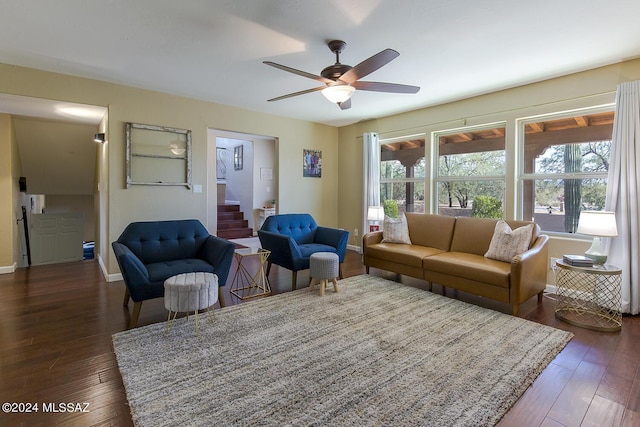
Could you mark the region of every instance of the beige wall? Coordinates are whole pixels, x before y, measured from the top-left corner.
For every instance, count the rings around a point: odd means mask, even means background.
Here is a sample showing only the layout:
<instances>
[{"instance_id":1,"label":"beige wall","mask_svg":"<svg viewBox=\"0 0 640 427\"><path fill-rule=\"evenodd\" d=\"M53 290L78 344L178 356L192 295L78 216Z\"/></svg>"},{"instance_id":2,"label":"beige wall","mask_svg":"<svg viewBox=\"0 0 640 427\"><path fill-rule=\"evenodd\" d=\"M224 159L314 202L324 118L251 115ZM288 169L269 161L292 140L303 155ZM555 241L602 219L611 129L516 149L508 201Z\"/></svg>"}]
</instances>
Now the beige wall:
<instances>
[{"instance_id":1,"label":"beige wall","mask_svg":"<svg viewBox=\"0 0 640 427\"><path fill-rule=\"evenodd\" d=\"M20 193L18 181L21 174L20 161L13 120L10 115L0 113L0 273L9 273L15 271L15 268L22 265L24 239L23 223L16 221L22 218L21 206L25 204L24 195Z\"/></svg>"},{"instance_id":2,"label":"beige wall","mask_svg":"<svg viewBox=\"0 0 640 427\"><path fill-rule=\"evenodd\" d=\"M208 185L216 185L206 181L207 129L212 128L275 137L279 142L278 163L280 167L278 194L280 212L309 212L323 225L338 226L338 130L334 127L258 113L231 107L108 83L8 65L0 64L0 93L4 93L104 106L108 106L107 142L104 148L103 158L97 161L107 169L98 173L105 181L100 182L101 191L106 191L106 245L100 245L100 256L108 275L119 272L109 243L116 239L126 225L132 221L179 218L196 218L206 223ZM193 183L203 185L203 193L194 193L183 187L125 186L125 122L168 126L191 130L193 139L193 162L192 169ZM302 178L302 151L307 148L323 150L324 171L322 179ZM0 237L0 247L6 247L4 237Z\"/></svg>"},{"instance_id":3,"label":"beige wall","mask_svg":"<svg viewBox=\"0 0 640 427\"><path fill-rule=\"evenodd\" d=\"M363 190L362 165L362 133L367 132L378 132L381 138L390 138L424 133L429 144L432 132L461 127L465 125L477 125L495 122L506 122L506 150L512 153L507 162L507 187L506 218L514 218L517 214L517 201L514 196L517 177L517 166L515 162L517 132L516 120L525 117L613 103L617 85L622 82L640 79L640 58L618 64L459 101L360 123L340 128L339 134L340 180L339 207L339 224L351 232L349 244L361 246L361 238L353 236L353 230L362 227L363 220L362 195ZM559 236L552 236L550 256L558 257L565 253L579 253L590 245L583 240L569 239ZM553 283L551 274L548 283Z\"/></svg>"},{"instance_id":4,"label":"beige wall","mask_svg":"<svg viewBox=\"0 0 640 427\"><path fill-rule=\"evenodd\" d=\"M14 212L16 206L15 197L15 187L18 183L13 181L16 174L14 165L13 156L18 154L15 148L15 136L11 116L4 114L0 114L0 201L0 236L6 236L6 240L0 246L0 267L4 273L12 270L16 261L15 255L14 257L16 236Z\"/></svg>"}]
</instances>

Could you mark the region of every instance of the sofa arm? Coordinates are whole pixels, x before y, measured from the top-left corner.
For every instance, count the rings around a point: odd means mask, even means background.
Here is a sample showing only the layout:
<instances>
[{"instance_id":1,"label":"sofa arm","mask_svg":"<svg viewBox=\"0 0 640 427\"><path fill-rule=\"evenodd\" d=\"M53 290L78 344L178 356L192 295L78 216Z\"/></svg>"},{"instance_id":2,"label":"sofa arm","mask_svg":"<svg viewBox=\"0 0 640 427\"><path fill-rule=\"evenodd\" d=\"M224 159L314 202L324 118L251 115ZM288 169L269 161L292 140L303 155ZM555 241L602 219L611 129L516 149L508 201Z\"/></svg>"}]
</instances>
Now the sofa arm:
<instances>
[{"instance_id":1,"label":"sofa arm","mask_svg":"<svg viewBox=\"0 0 640 427\"><path fill-rule=\"evenodd\" d=\"M203 244L199 254L200 258L206 261L214 267L214 271L218 278L218 286L225 286L233 259L235 244L227 240L214 236L209 236Z\"/></svg>"},{"instance_id":2,"label":"sofa arm","mask_svg":"<svg viewBox=\"0 0 640 427\"><path fill-rule=\"evenodd\" d=\"M540 235L530 249L521 254L514 257L511 263L511 279L510 300L512 304L520 304L535 295L543 291L546 287L549 236L545 235Z\"/></svg>"},{"instance_id":3,"label":"sofa arm","mask_svg":"<svg viewBox=\"0 0 640 427\"><path fill-rule=\"evenodd\" d=\"M381 242L383 238L383 232L381 231L372 231L374 232L369 232L363 235L362 242L362 249L364 255L366 252L367 247Z\"/></svg>"},{"instance_id":4,"label":"sofa arm","mask_svg":"<svg viewBox=\"0 0 640 427\"><path fill-rule=\"evenodd\" d=\"M290 270L294 270L294 264L295 260L302 258L302 253L298 245L293 238L283 234L262 230L258 230L258 234L262 248L271 251L267 262L279 265Z\"/></svg>"},{"instance_id":5,"label":"sofa arm","mask_svg":"<svg viewBox=\"0 0 640 427\"><path fill-rule=\"evenodd\" d=\"M336 252L339 256L340 262L344 261L346 251L346 247L348 242L349 232L345 230L319 226L314 236L314 242L324 244L336 248Z\"/></svg>"},{"instance_id":6,"label":"sofa arm","mask_svg":"<svg viewBox=\"0 0 640 427\"><path fill-rule=\"evenodd\" d=\"M137 291L138 288L149 283L149 277L147 269L137 256L125 245L116 241L111 244L113 249L126 286L134 302L140 301L141 299Z\"/></svg>"}]
</instances>

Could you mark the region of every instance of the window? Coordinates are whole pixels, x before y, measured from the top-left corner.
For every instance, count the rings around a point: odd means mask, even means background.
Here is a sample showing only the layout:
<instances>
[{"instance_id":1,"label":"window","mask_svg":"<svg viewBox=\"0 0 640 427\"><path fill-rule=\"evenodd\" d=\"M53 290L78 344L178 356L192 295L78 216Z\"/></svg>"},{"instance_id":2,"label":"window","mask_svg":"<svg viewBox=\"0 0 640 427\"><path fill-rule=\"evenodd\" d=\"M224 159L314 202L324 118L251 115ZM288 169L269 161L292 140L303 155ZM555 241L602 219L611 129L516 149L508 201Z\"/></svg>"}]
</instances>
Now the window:
<instances>
[{"instance_id":1,"label":"window","mask_svg":"<svg viewBox=\"0 0 640 427\"><path fill-rule=\"evenodd\" d=\"M421 136L414 139L406 138L398 140L380 140L381 149L380 180L380 198L385 210L385 214L394 217L400 212L425 212L425 179L426 175L425 152L425 139Z\"/></svg>"},{"instance_id":2,"label":"window","mask_svg":"<svg viewBox=\"0 0 640 427\"><path fill-rule=\"evenodd\" d=\"M581 210L604 210L613 123L613 112L600 108L559 115L534 118L521 121L520 125L524 135L522 185L522 206L523 219L536 221L544 231L575 233Z\"/></svg>"},{"instance_id":3,"label":"window","mask_svg":"<svg viewBox=\"0 0 640 427\"><path fill-rule=\"evenodd\" d=\"M434 134L438 145L438 162L435 180L438 213L451 216L470 216L490 218L502 218L504 210L505 172L505 127L492 125L478 127L468 127Z\"/></svg>"}]
</instances>

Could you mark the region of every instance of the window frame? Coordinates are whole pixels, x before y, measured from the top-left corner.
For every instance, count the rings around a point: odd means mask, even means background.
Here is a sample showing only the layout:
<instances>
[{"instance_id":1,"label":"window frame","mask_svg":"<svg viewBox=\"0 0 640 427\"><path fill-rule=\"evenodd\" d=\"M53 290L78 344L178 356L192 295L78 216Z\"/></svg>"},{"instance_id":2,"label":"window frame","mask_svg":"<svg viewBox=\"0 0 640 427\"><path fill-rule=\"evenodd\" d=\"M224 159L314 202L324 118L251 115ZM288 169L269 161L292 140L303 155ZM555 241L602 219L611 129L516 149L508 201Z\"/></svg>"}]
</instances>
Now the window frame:
<instances>
[{"instance_id":1,"label":"window frame","mask_svg":"<svg viewBox=\"0 0 640 427\"><path fill-rule=\"evenodd\" d=\"M526 125L542 121L550 121L576 117L584 115L613 112L615 111L615 102L593 106L573 109L524 117L516 119L517 141L516 140L518 170L516 188L516 218L520 220L524 219L524 189L525 181L533 181L535 186L535 180L600 179L608 180L608 172L571 172L543 174L534 172L530 173L524 173L525 164L526 140L526 135L525 131ZM563 231L541 230L546 234L566 237L570 236L573 237L577 234Z\"/></svg>"},{"instance_id":2,"label":"window frame","mask_svg":"<svg viewBox=\"0 0 640 427\"><path fill-rule=\"evenodd\" d=\"M435 214L439 213L438 191L438 187L441 182L447 182L480 181L484 182L491 181L498 181L503 183L502 213L504 218L505 215L507 195L507 168L509 151L507 149L507 139L506 135L507 127L507 120L491 122L475 125L471 125L435 131L431 133L432 154L432 167L431 186L430 213ZM474 132L491 129L494 128L500 128L505 130L505 143L503 149L505 161L503 175L448 176L440 175L439 170L439 162L440 156L439 141L440 137L448 135L469 132Z\"/></svg>"}]
</instances>

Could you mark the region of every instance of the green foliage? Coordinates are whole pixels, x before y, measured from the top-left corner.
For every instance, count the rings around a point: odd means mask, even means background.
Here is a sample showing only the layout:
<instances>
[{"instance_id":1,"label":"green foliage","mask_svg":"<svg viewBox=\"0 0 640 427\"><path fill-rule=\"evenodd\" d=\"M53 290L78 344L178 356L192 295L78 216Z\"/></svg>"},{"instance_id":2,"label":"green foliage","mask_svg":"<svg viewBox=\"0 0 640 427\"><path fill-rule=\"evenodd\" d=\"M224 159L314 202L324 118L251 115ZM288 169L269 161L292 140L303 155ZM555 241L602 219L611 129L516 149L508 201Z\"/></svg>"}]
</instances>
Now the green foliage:
<instances>
[{"instance_id":1,"label":"green foliage","mask_svg":"<svg viewBox=\"0 0 640 427\"><path fill-rule=\"evenodd\" d=\"M491 196L484 196L480 195L475 197L472 208L472 216L479 218L493 218L498 219L502 218L502 202L501 200Z\"/></svg>"},{"instance_id":2,"label":"green foliage","mask_svg":"<svg viewBox=\"0 0 640 427\"><path fill-rule=\"evenodd\" d=\"M390 217L395 218L397 217L399 212L398 208L398 204L396 200L384 200L383 205L383 207L385 215Z\"/></svg>"}]
</instances>

